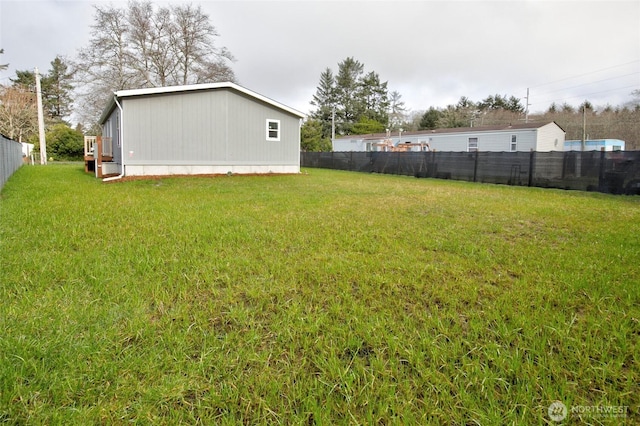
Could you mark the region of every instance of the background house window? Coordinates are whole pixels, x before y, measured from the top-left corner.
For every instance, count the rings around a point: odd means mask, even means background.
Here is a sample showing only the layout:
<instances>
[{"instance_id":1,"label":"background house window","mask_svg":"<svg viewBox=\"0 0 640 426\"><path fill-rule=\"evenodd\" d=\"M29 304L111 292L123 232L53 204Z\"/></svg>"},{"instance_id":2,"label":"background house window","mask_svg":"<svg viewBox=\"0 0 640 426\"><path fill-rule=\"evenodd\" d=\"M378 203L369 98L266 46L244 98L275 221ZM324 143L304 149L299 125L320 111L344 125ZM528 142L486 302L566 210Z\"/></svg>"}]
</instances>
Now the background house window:
<instances>
[{"instance_id":1,"label":"background house window","mask_svg":"<svg viewBox=\"0 0 640 426\"><path fill-rule=\"evenodd\" d=\"M270 141L280 141L280 120L268 119L266 121L266 139Z\"/></svg>"},{"instance_id":2,"label":"background house window","mask_svg":"<svg viewBox=\"0 0 640 426\"><path fill-rule=\"evenodd\" d=\"M478 151L478 138L476 137L472 138L469 138L468 141L468 152L473 152Z\"/></svg>"},{"instance_id":3,"label":"background house window","mask_svg":"<svg viewBox=\"0 0 640 426\"><path fill-rule=\"evenodd\" d=\"M513 152L517 151L517 135L511 135L511 141L510 148L511 152Z\"/></svg>"}]
</instances>

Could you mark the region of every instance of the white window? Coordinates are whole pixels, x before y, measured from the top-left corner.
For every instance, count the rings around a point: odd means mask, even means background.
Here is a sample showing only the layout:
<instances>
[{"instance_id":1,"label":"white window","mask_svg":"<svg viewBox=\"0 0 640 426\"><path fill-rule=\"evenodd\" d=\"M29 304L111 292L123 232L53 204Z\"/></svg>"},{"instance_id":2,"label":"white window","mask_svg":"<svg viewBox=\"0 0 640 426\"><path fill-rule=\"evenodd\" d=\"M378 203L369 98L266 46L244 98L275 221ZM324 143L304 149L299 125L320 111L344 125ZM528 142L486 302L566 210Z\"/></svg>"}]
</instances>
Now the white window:
<instances>
[{"instance_id":1,"label":"white window","mask_svg":"<svg viewBox=\"0 0 640 426\"><path fill-rule=\"evenodd\" d=\"M476 137L472 138L469 138L468 141L468 152L473 152L478 151L478 138Z\"/></svg>"},{"instance_id":2,"label":"white window","mask_svg":"<svg viewBox=\"0 0 640 426\"><path fill-rule=\"evenodd\" d=\"M510 150L512 152L516 152L517 150L517 135L511 135L511 139Z\"/></svg>"},{"instance_id":3,"label":"white window","mask_svg":"<svg viewBox=\"0 0 640 426\"><path fill-rule=\"evenodd\" d=\"M105 137L110 138L111 136L111 121L109 118L104 125L103 130L104 128L103 135Z\"/></svg>"},{"instance_id":4,"label":"white window","mask_svg":"<svg viewBox=\"0 0 640 426\"><path fill-rule=\"evenodd\" d=\"M280 120L270 119L266 119L266 139L269 141L280 141Z\"/></svg>"},{"instance_id":5,"label":"white window","mask_svg":"<svg viewBox=\"0 0 640 426\"><path fill-rule=\"evenodd\" d=\"M117 147L120 148L120 116L117 112L116 114L116 132Z\"/></svg>"}]
</instances>

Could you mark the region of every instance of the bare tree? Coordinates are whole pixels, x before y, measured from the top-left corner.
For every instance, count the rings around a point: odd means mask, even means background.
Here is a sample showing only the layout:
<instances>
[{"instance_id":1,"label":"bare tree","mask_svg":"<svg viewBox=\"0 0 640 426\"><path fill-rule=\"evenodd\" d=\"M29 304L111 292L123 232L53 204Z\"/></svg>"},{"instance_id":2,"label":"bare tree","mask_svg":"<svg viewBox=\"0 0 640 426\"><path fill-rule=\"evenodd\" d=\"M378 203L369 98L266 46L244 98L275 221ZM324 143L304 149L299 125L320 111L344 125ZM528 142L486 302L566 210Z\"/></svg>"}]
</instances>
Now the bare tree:
<instances>
[{"instance_id":1,"label":"bare tree","mask_svg":"<svg viewBox=\"0 0 640 426\"><path fill-rule=\"evenodd\" d=\"M224 47L219 48L214 44L218 33L208 17L199 6L186 5L157 7L149 1L130 1L126 9L119 9L112 6L96 6L91 38L87 47L79 51L75 67L79 87L83 88L79 96L83 101L81 110L85 112L83 122L95 121L107 100L115 90L224 81L235 81L235 76L229 64L234 58Z\"/></svg>"},{"instance_id":2,"label":"bare tree","mask_svg":"<svg viewBox=\"0 0 640 426\"><path fill-rule=\"evenodd\" d=\"M176 67L171 51L171 39L172 23L170 8L162 7L155 12L151 3L145 3L131 3L129 8L128 23L130 27L128 38L131 48L129 58L131 67L139 73L144 80L143 87L164 86L170 82L170 78Z\"/></svg>"},{"instance_id":3,"label":"bare tree","mask_svg":"<svg viewBox=\"0 0 640 426\"><path fill-rule=\"evenodd\" d=\"M95 10L94 23L92 27L91 38L88 46L79 50L76 60L73 65L77 91L77 97L80 101L80 107L77 112L80 120L91 125L97 120L104 105L114 91L131 87L137 85L140 81L134 81L134 74L129 71L127 63L128 49L126 40L128 28L125 11L105 6L94 6Z\"/></svg>"},{"instance_id":4,"label":"bare tree","mask_svg":"<svg viewBox=\"0 0 640 426\"><path fill-rule=\"evenodd\" d=\"M34 93L25 88L17 86L8 87L0 86L0 133L14 140L21 141L27 140L31 135L37 133L37 111Z\"/></svg>"},{"instance_id":5,"label":"bare tree","mask_svg":"<svg viewBox=\"0 0 640 426\"><path fill-rule=\"evenodd\" d=\"M195 7L190 4L170 7L173 15L173 27L171 44L177 65L175 75L177 84L199 83L216 77L211 75L211 69L225 68L225 60L233 61L233 56L224 48L219 49L214 46L214 38L220 36L206 14L203 13L200 6ZM225 70L221 69L223 75L228 75L230 69Z\"/></svg>"},{"instance_id":6,"label":"bare tree","mask_svg":"<svg viewBox=\"0 0 640 426\"><path fill-rule=\"evenodd\" d=\"M402 96L398 91L392 91L389 96L390 106L389 118L389 122L390 128L395 129L403 123L406 119L406 110L404 101L401 100Z\"/></svg>"}]
</instances>

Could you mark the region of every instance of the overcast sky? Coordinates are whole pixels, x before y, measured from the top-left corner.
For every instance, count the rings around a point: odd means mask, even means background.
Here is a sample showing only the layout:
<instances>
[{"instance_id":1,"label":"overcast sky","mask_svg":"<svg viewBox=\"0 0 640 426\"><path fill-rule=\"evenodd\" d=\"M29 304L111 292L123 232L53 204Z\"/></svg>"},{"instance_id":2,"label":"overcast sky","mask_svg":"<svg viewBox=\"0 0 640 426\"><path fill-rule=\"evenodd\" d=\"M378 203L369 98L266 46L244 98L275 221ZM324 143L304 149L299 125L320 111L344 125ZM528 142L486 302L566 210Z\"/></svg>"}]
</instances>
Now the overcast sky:
<instances>
[{"instance_id":1,"label":"overcast sky","mask_svg":"<svg viewBox=\"0 0 640 426\"><path fill-rule=\"evenodd\" d=\"M191 1L201 5L220 34L217 44L228 48L237 60L232 66L241 85L306 113L313 108L309 103L316 89L321 72L328 67L337 72L337 64L350 55L365 65L365 72L375 71L391 90L400 92L407 108L414 111L456 103L462 95L478 102L490 94L513 95L524 100L529 87L532 112L545 110L552 102L576 105L587 99L595 105L620 105L632 99L629 93L640 88L640 1L398 1L237 1ZM46 72L56 55L73 57L79 48L87 45L94 12L92 5L99 4L126 7L126 2L117 1L51 0L0 0L0 47L6 51L0 58L0 63L9 63L9 69L0 73L0 84L9 84L16 70L39 68Z\"/></svg>"}]
</instances>

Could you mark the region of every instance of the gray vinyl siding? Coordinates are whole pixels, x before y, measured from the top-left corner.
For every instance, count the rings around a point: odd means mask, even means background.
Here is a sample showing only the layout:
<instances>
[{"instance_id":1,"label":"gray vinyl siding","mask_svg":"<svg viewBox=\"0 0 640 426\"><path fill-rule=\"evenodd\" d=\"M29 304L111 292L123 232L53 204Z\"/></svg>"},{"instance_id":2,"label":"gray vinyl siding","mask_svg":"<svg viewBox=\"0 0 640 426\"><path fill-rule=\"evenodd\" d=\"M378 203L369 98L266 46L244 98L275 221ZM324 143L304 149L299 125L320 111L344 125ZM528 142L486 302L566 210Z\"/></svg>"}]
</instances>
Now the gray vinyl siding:
<instances>
[{"instance_id":1,"label":"gray vinyl siding","mask_svg":"<svg viewBox=\"0 0 640 426\"><path fill-rule=\"evenodd\" d=\"M218 89L207 91L184 92L123 98L124 117L125 161L127 165L144 165L275 164L299 165L299 118L267 104L230 89ZM266 119L278 119L281 124L281 141L266 141Z\"/></svg>"},{"instance_id":2,"label":"gray vinyl siding","mask_svg":"<svg viewBox=\"0 0 640 426\"><path fill-rule=\"evenodd\" d=\"M104 138L110 136L112 145L113 162L121 164L120 131L119 125L120 123L120 111L117 107L111 111L111 113L108 118L103 125L103 131L102 133L103 139L103 143L108 143Z\"/></svg>"},{"instance_id":3,"label":"gray vinyl siding","mask_svg":"<svg viewBox=\"0 0 640 426\"><path fill-rule=\"evenodd\" d=\"M229 161L233 162L240 161L247 161L251 163L287 164L294 165L299 164L299 134L300 122L299 118L259 101L252 100L243 94L234 94L228 98L229 123L233 123L229 128L228 138L230 142ZM267 141L266 124L268 119L280 121L280 141Z\"/></svg>"}]
</instances>

